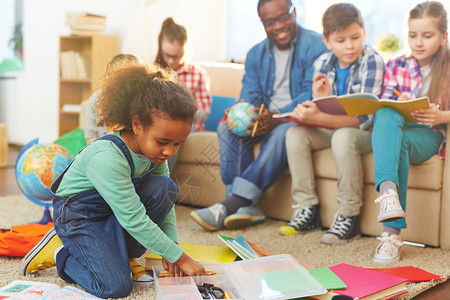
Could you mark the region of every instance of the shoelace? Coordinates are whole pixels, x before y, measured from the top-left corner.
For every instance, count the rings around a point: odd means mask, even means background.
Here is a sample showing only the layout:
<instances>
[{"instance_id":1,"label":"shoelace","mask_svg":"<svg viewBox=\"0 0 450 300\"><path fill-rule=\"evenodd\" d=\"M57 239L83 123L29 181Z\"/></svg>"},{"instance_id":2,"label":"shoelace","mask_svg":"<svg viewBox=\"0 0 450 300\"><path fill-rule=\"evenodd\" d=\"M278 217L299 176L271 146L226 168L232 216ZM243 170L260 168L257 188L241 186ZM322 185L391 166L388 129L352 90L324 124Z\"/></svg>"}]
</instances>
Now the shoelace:
<instances>
[{"instance_id":1,"label":"shoelace","mask_svg":"<svg viewBox=\"0 0 450 300\"><path fill-rule=\"evenodd\" d=\"M399 249L403 244L403 242L392 235L382 234L381 237L381 242L379 246L377 248L377 253L384 252L390 255L392 255L392 250L395 250L396 253L393 255L396 255Z\"/></svg>"},{"instance_id":2,"label":"shoelace","mask_svg":"<svg viewBox=\"0 0 450 300\"><path fill-rule=\"evenodd\" d=\"M348 218L339 214L335 218L329 230L331 232L336 234L340 236L344 236L349 230L352 224L351 222L351 218Z\"/></svg>"},{"instance_id":3,"label":"shoelace","mask_svg":"<svg viewBox=\"0 0 450 300\"><path fill-rule=\"evenodd\" d=\"M133 275L133 280L137 280L139 278L143 275L147 274L146 270L134 259L129 259L130 267L131 267L131 271Z\"/></svg>"},{"instance_id":4,"label":"shoelace","mask_svg":"<svg viewBox=\"0 0 450 300\"><path fill-rule=\"evenodd\" d=\"M213 215L215 219L215 222L218 223L219 221L220 214L223 210L223 205L217 204L210 207L210 210Z\"/></svg>"},{"instance_id":5,"label":"shoelace","mask_svg":"<svg viewBox=\"0 0 450 300\"><path fill-rule=\"evenodd\" d=\"M298 228L308 222L312 215L312 211L311 207L303 207L300 205L293 205L292 207L296 209L295 213L294 214L294 218L289 222L289 226L293 227L294 229Z\"/></svg>"},{"instance_id":6,"label":"shoelace","mask_svg":"<svg viewBox=\"0 0 450 300\"><path fill-rule=\"evenodd\" d=\"M377 204L378 204L387 199L392 198L390 197L395 198L395 195L393 193L389 192L386 192L384 193L376 199L373 201ZM395 200L393 199L392 200L391 202Z\"/></svg>"}]
</instances>

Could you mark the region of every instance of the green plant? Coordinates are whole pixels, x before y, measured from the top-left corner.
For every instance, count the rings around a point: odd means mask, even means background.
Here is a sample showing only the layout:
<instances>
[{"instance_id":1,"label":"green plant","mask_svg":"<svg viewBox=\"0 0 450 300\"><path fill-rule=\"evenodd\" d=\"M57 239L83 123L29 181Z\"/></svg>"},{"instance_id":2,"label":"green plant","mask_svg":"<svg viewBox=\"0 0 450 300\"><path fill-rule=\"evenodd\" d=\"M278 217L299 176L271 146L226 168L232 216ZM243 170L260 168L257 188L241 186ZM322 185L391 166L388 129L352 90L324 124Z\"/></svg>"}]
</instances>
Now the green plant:
<instances>
[{"instance_id":1,"label":"green plant","mask_svg":"<svg viewBox=\"0 0 450 300\"><path fill-rule=\"evenodd\" d=\"M378 38L376 43L376 47L379 51L394 52L398 51L400 48L400 41L399 37L394 34L384 34Z\"/></svg>"},{"instance_id":2,"label":"green plant","mask_svg":"<svg viewBox=\"0 0 450 300\"><path fill-rule=\"evenodd\" d=\"M22 23L19 23L15 25L13 35L11 39L9 40L8 45L13 49L15 53L18 57L22 58L23 50L23 40L22 27Z\"/></svg>"}]
</instances>

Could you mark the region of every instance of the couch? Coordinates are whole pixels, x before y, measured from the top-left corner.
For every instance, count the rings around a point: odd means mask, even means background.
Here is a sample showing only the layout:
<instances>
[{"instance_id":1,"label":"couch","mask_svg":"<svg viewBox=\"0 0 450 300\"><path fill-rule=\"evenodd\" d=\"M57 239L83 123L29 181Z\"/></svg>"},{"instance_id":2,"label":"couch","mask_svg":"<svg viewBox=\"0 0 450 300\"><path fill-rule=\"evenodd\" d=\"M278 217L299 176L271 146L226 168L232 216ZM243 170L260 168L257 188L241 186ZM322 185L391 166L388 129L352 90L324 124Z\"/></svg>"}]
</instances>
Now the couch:
<instances>
[{"instance_id":1,"label":"couch","mask_svg":"<svg viewBox=\"0 0 450 300\"><path fill-rule=\"evenodd\" d=\"M408 186L407 219L408 228L402 231L403 240L439 247L443 249L450 249L450 193L449 189L450 171L449 160L440 160L436 155L420 165L411 166ZM225 194L225 187L220 176L218 137L213 127L212 130L191 134L181 148L176 166L171 175L180 187L178 202L199 207L205 207L224 200ZM323 226L328 228L331 224L337 209L336 192L336 172L332 154L330 149L313 152L316 187L321 207L320 214ZM228 63L200 63L210 75L211 81L211 92L214 97L213 108L213 114L223 113L214 110L217 105L216 100L238 98L241 87L241 82L244 72L243 65ZM378 223L376 218L379 210L379 206L372 201L378 197L378 193L375 189L374 181L373 153L363 155L364 176L363 203L361 215L361 231L363 235L378 236L382 233L382 224ZM260 209L270 218L289 221L293 213L291 191L291 179L288 168L274 185L266 191L262 200L259 204ZM258 152L258 147L255 147L255 156ZM447 153L450 153L449 147L447 144Z\"/></svg>"}]
</instances>

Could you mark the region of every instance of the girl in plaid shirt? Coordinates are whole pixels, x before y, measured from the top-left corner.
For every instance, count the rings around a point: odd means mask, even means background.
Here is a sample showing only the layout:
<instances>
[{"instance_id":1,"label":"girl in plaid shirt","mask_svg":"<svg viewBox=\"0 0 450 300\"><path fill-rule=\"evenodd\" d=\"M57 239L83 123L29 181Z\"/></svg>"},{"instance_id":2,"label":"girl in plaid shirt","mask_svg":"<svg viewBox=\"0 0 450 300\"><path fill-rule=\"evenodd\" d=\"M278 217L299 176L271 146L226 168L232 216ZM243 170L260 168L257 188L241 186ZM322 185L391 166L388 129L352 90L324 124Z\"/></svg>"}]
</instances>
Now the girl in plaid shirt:
<instances>
[{"instance_id":1,"label":"girl in plaid shirt","mask_svg":"<svg viewBox=\"0 0 450 300\"><path fill-rule=\"evenodd\" d=\"M447 27L447 14L442 4L433 0L416 5L409 13L408 28L408 40L411 51L411 56L402 56L392 60L387 63L384 81L384 89L382 98L396 99L401 101L424 96L428 96L431 103L429 109L415 111L411 114L420 123L408 123L394 110L387 108L379 109L375 117L372 138L372 143L375 165L375 185L381 196L374 201L380 204L380 212L377 219L384 225L380 243L376 249L373 261L381 263L390 263L399 261L402 242L400 232L402 228L406 228L405 213L409 164L419 164L427 160L437 153L445 137L442 133L443 129L450 120L450 113L448 109L450 69L450 56Z\"/></svg>"},{"instance_id":2,"label":"girl in plaid shirt","mask_svg":"<svg viewBox=\"0 0 450 300\"><path fill-rule=\"evenodd\" d=\"M185 50L185 45L187 42L187 32L184 27L174 22L173 18L167 18L163 23L158 39L158 51L155 63L165 68L169 68L176 72L178 80L188 88L192 93L196 101L197 109L196 121L194 127L194 131L204 131L204 126L203 121L207 119L210 113L211 103L211 95L209 91L210 85L210 80L206 71L202 68L186 62L184 58Z\"/></svg>"}]
</instances>

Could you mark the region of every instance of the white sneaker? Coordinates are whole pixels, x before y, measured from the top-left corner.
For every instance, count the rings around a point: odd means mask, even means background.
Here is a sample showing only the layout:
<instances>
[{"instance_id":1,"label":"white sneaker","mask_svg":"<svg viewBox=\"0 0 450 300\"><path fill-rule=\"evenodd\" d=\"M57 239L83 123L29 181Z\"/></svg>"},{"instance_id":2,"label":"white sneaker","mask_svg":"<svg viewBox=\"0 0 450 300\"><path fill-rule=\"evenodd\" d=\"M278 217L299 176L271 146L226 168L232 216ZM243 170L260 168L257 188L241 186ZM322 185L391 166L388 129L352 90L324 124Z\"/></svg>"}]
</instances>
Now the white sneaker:
<instances>
[{"instance_id":1,"label":"white sneaker","mask_svg":"<svg viewBox=\"0 0 450 300\"><path fill-rule=\"evenodd\" d=\"M391 189L388 189L379 197L375 200L375 203L380 204L380 210L379 214L377 218L379 222L385 222L397 220L405 217L405 213L402 208L400 204L397 192Z\"/></svg>"},{"instance_id":2,"label":"white sneaker","mask_svg":"<svg viewBox=\"0 0 450 300\"><path fill-rule=\"evenodd\" d=\"M373 257L373 261L375 262L387 264L391 263L395 263L399 261L400 257L400 251L403 244L402 238L398 235L394 234L390 234L387 232L383 232L381 236L381 242L376 249Z\"/></svg>"}]
</instances>

